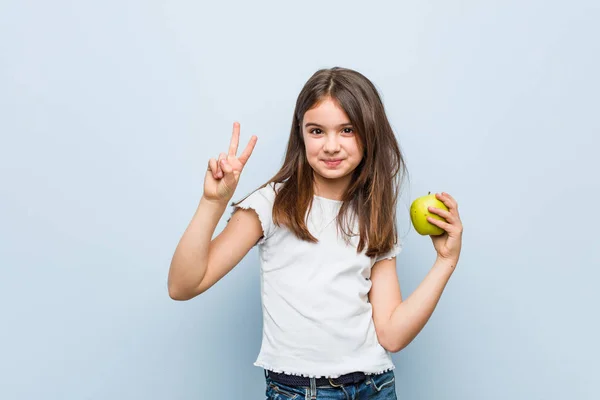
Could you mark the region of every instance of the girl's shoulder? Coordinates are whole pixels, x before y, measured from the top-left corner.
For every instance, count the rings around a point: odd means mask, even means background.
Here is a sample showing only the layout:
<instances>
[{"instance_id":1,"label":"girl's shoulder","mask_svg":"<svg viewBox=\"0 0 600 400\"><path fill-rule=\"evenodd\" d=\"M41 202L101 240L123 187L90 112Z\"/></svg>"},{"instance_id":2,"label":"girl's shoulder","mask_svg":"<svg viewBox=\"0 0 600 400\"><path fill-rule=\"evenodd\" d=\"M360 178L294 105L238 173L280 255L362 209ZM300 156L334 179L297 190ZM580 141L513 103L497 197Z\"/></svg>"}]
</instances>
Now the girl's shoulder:
<instances>
[{"instance_id":1,"label":"girl's shoulder","mask_svg":"<svg viewBox=\"0 0 600 400\"><path fill-rule=\"evenodd\" d=\"M276 196L284 183L278 182L271 182L261 187L260 187L250 194L247 198L255 198L259 197L262 201L266 201L272 205L273 205Z\"/></svg>"},{"instance_id":2,"label":"girl's shoulder","mask_svg":"<svg viewBox=\"0 0 600 400\"><path fill-rule=\"evenodd\" d=\"M264 186L257 189L252 192L238 203L234 207L232 214L238 209L251 209L255 211L260 221L263 230L264 236L259 243L260 244L264 243L266 239L272 235L276 228L273 222L272 213L276 195L283 183L270 182Z\"/></svg>"}]
</instances>

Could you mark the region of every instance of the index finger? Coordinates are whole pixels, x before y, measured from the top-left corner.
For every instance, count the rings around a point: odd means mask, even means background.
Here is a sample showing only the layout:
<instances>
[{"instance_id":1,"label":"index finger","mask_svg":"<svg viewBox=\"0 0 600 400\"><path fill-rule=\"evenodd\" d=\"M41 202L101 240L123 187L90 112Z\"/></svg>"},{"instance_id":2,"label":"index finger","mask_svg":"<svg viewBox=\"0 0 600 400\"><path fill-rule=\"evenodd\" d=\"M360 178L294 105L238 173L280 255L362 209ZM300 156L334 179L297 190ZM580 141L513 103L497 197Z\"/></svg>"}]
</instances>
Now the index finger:
<instances>
[{"instance_id":1,"label":"index finger","mask_svg":"<svg viewBox=\"0 0 600 400\"><path fill-rule=\"evenodd\" d=\"M238 159L242 164L243 165L245 165L252 153L254 148L257 141L257 136L252 136L248 144Z\"/></svg>"},{"instance_id":2,"label":"index finger","mask_svg":"<svg viewBox=\"0 0 600 400\"><path fill-rule=\"evenodd\" d=\"M237 152L239 142L240 132L240 125L238 122L234 122L232 136L230 142L229 151L228 155L236 157L235 156Z\"/></svg>"},{"instance_id":3,"label":"index finger","mask_svg":"<svg viewBox=\"0 0 600 400\"><path fill-rule=\"evenodd\" d=\"M449 194L445 192L442 192L442 196L444 196L448 201L450 207L448 208L452 208L456 210L458 209L458 205L455 199Z\"/></svg>"}]
</instances>

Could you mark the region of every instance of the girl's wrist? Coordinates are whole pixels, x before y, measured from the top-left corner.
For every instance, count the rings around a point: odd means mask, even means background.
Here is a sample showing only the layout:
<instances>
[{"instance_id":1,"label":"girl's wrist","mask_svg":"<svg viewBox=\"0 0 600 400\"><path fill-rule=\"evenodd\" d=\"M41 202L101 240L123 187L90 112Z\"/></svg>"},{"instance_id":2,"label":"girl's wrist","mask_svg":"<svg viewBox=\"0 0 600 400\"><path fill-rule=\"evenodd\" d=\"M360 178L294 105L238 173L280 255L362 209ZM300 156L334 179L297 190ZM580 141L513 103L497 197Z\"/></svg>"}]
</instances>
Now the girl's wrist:
<instances>
[{"instance_id":1,"label":"girl's wrist","mask_svg":"<svg viewBox=\"0 0 600 400\"><path fill-rule=\"evenodd\" d=\"M218 200L214 199L210 199L202 195L201 200L200 198L200 203L211 204L209 205L220 207L220 206L224 206L227 207L229 199L223 200L222 199Z\"/></svg>"},{"instance_id":2,"label":"girl's wrist","mask_svg":"<svg viewBox=\"0 0 600 400\"><path fill-rule=\"evenodd\" d=\"M458 261L458 259L452 258L445 258L438 255L437 257L434 265L443 268L448 268L452 270L456 268Z\"/></svg>"}]
</instances>

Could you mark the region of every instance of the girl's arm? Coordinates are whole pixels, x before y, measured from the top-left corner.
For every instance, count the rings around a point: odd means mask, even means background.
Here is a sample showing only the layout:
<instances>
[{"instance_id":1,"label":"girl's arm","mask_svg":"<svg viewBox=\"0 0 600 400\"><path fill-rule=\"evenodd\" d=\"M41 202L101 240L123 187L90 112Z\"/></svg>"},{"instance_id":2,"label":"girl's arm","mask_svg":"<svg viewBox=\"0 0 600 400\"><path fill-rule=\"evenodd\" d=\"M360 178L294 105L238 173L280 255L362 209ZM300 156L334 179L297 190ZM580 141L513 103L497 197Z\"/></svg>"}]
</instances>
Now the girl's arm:
<instances>
[{"instance_id":1,"label":"girl's arm","mask_svg":"<svg viewBox=\"0 0 600 400\"><path fill-rule=\"evenodd\" d=\"M187 300L196 296L206 290L233 268L244 256L263 234L258 215L252 210L237 210L221 234L213 240L211 240L217 225L234 193L242 171L252 152L257 140L253 135L244 151L238 158L237 153L241 126L236 121L234 125L228 153L220 153L218 160L210 159L204 183L204 191L198 207L191 221L179 242L172 259L169 271L168 286L170 297L177 300Z\"/></svg>"},{"instance_id":2,"label":"girl's arm","mask_svg":"<svg viewBox=\"0 0 600 400\"><path fill-rule=\"evenodd\" d=\"M444 193L435 195L440 200L448 207L449 211L430 207L430 211L443 217L446 221L429 218L429 222L445 230L444 234L437 236L430 236L437 254L437 258L432 268L418 287L406 300L402 301L400 288L397 275L395 258L382 260L374 265L371 274L372 286L368 296L373 308L373 318L379 342L387 350L393 352L399 351L408 345L423 328L431 316L449 279L456 267L461 252L463 227L459 216L457 202L448 194Z\"/></svg>"},{"instance_id":3,"label":"girl's arm","mask_svg":"<svg viewBox=\"0 0 600 400\"><path fill-rule=\"evenodd\" d=\"M180 241L173 256L169 272L168 283L169 296L175 300L188 300L204 292L236 266L263 235L262 228L257 214L251 209L246 210L242 209L237 210L221 233L211 241L214 231L226 208L226 205L211 202L203 197L200 202L198 208Z\"/></svg>"},{"instance_id":4,"label":"girl's arm","mask_svg":"<svg viewBox=\"0 0 600 400\"><path fill-rule=\"evenodd\" d=\"M425 278L410 296L406 300L402 301L396 269L395 258L378 261L373 267L371 276L372 286L369 294L369 298L373 308L373 318L379 342L387 350L391 352L398 352L409 344L423 328L431 316L455 267L451 262L438 258Z\"/></svg>"}]
</instances>

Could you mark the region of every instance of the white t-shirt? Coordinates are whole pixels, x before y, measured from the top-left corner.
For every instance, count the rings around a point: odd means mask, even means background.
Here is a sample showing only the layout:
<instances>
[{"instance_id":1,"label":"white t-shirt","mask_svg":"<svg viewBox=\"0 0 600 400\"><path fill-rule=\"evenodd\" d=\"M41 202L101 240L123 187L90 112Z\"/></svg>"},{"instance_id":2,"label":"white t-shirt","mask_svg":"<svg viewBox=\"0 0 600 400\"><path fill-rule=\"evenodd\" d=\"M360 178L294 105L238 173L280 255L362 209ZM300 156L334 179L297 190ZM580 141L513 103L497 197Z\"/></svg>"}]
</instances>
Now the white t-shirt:
<instances>
[{"instance_id":1,"label":"white t-shirt","mask_svg":"<svg viewBox=\"0 0 600 400\"><path fill-rule=\"evenodd\" d=\"M307 227L319 243L309 243L296 238L294 234L283 226L278 228L272 221L272 211L277 185L271 184L254 192L240 204L240 208L252 208L258 215L265 235L258 242L260 262L261 292L263 316L263 332L261 350L254 365L276 372L312 377L336 377L350 372L361 371L368 374L385 372L394 368L390 355L378 342L372 317L372 307L368 300L368 293L371 287L370 275L373 264L381 259L395 257L401 250L400 242L391 252L372 258L356 251L360 236L351 237L351 247L345 243L341 232L338 236L336 217L342 202L315 196L312 209L308 216Z\"/></svg>"}]
</instances>

